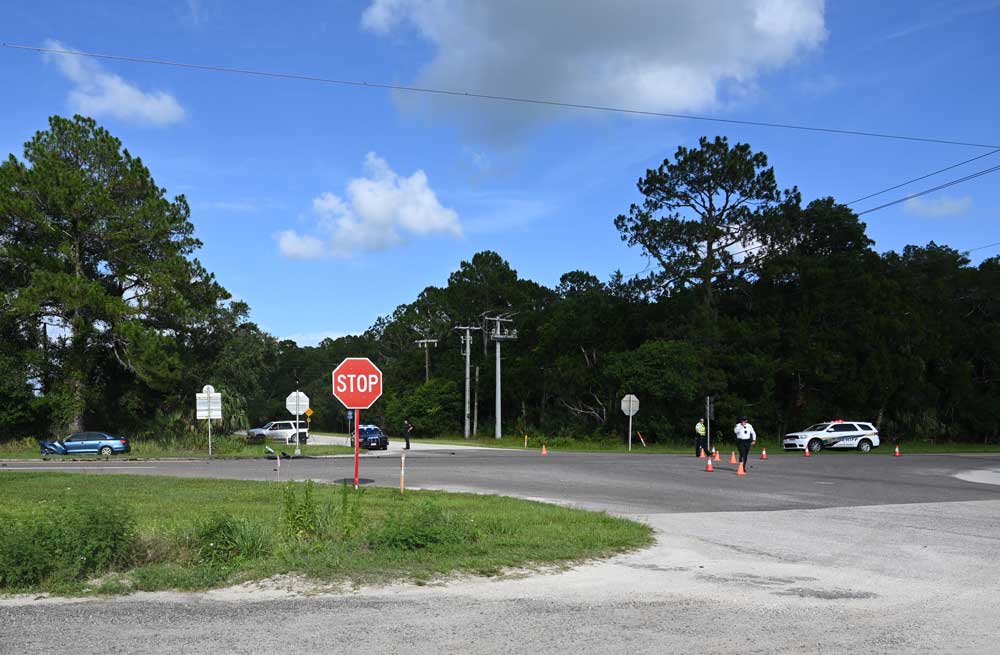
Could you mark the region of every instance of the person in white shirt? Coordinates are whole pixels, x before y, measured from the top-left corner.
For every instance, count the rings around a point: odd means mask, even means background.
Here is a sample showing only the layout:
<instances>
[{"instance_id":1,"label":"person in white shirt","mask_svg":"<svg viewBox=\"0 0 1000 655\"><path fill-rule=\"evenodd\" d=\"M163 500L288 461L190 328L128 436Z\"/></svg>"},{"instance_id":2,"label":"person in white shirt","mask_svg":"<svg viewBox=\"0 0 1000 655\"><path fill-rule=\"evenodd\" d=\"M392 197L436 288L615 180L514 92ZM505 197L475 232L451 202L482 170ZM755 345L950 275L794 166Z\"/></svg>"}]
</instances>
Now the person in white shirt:
<instances>
[{"instance_id":1,"label":"person in white shirt","mask_svg":"<svg viewBox=\"0 0 1000 655\"><path fill-rule=\"evenodd\" d=\"M736 440L740 455L738 461L744 465L744 472L749 468L748 461L749 448L756 443L756 433L746 417L743 417L734 429Z\"/></svg>"}]
</instances>

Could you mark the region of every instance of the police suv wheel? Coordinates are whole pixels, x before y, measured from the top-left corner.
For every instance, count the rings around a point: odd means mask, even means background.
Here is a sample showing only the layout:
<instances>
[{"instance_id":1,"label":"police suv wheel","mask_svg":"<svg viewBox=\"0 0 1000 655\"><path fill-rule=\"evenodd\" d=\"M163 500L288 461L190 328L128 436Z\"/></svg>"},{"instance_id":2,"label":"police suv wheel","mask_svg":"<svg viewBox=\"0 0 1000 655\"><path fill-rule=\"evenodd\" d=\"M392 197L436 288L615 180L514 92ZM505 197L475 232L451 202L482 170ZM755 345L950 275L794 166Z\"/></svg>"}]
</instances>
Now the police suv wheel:
<instances>
[{"instance_id":1,"label":"police suv wheel","mask_svg":"<svg viewBox=\"0 0 1000 655\"><path fill-rule=\"evenodd\" d=\"M864 439L858 445L858 450L863 453L868 453L872 448L872 444L870 440Z\"/></svg>"},{"instance_id":2,"label":"police suv wheel","mask_svg":"<svg viewBox=\"0 0 1000 655\"><path fill-rule=\"evenodd\" d=\"M823 445L821 440L817 439L813 439L808 443L807 447L811 453L816 453L822 450Z\"/></svg>"}]
</instances>

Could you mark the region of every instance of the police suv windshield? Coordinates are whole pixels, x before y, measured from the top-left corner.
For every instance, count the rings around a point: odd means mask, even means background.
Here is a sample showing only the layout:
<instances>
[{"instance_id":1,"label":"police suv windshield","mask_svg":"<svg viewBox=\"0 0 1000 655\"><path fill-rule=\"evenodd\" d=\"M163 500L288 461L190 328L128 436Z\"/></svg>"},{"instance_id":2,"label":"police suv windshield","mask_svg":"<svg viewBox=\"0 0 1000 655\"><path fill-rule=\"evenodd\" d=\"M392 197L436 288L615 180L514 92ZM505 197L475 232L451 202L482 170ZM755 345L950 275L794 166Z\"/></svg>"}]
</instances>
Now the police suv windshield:
<instances>
[{"instance_id":1,"label":"police suv windshield","mask_svg":"<svg viewBox=\"0 0 1000 655\"><path fill-rule=\"evenodd\" d=\"M805 429L803 432L817 432L826 430L830 423L819 423L821 424L816 424Z\"/></svg>"}]
</instances>

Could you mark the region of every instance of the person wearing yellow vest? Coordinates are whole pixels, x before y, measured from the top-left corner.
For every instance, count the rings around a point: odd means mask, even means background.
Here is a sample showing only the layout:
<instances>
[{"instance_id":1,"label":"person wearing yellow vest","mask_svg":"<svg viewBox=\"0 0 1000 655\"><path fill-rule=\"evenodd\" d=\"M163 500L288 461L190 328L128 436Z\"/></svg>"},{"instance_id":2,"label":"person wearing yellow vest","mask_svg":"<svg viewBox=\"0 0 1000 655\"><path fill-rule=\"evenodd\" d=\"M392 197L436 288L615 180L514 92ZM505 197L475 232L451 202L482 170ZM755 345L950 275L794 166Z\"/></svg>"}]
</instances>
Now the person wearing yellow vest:
<instances>
[{"instance_id":1,"label":"person wearing yellow vest","mask_svg":"<svg viewBox=\"0 0 1000 655\"><path fill-rule=\"evenodd\" d=\"M706 435L707 434L704 417L697 422L695 428L696 436L695 454L696 456L700 454L701 450L704 450L706 455L709 454L707 450Z\"/></svg>"}]
</instances>

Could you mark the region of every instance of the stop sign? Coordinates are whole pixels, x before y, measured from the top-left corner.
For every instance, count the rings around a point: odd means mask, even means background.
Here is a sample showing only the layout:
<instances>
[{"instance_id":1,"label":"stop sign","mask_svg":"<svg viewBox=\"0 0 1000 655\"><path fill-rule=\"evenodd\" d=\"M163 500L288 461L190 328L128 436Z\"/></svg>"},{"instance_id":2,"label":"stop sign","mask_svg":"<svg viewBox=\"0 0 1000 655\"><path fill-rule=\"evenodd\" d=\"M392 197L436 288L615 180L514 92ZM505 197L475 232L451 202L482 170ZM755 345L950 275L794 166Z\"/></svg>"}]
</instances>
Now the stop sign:
<instances>
[{"instance_id":1,"label":"stop sign","mask_svg":"<svg viewBox=\"0 0 1000 655\"><path fill-rule=\"evenodd\" d=\"M369 409L382 394L382 372L368 358L346 358L333 370L332 377L333 394L347 409Z\"/></svg>"}]
</instances>

